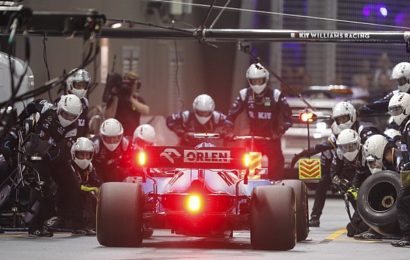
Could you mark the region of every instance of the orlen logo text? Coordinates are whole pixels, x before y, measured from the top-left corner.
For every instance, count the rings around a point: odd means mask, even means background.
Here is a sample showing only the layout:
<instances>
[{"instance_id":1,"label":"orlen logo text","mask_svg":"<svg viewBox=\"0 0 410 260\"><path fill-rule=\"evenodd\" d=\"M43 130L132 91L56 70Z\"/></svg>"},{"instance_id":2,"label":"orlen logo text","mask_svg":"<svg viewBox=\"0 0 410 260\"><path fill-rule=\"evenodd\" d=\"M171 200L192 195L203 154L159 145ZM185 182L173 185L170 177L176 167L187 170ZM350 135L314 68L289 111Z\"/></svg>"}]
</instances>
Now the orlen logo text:
<instances>
[{"instance_id":1,"label":"orlen logo text","mask_svg":"<svg viewBox=\"0 0 410 260\"><path fill-rule=\"evenodd\" d=\"M184 162L197 163L230 163L231 159L231 154L229 150L228 151L220 150L184 150Z\"/></svg>"}]
</instances>

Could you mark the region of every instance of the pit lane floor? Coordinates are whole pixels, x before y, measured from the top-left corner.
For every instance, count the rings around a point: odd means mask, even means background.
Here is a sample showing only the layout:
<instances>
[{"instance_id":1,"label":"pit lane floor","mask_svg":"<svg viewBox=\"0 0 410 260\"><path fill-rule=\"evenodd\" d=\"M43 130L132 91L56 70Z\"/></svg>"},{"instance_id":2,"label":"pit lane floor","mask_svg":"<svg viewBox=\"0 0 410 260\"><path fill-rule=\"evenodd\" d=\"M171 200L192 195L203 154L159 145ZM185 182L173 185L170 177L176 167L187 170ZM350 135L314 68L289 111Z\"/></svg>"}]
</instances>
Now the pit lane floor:
<instances>
[{"instance_id":1,"label":"pit lane floor","mask_svg":"<svg viewBox=\"0 0 410 260\"><path fill-rule=\"evenodd\" d=\"M299 259L332 259L410 259L410 248L393 248L388 240L380 241L358 241L347 237L344 227L348 220L342 200L334 199L329 199L326 204L322 218L320 228L312 228L307 241L298 243L293 250L286 252L254 251L250 245L249 232L234 232L234 238L229 240L196 238L172 235L169 230L156 230L152 239L144 240L142 248L106 248L99 245L95 237L75 237L68 233L60 233L51 238L29 238L26 233L11 233L0 234L0 259L115 259L236 259ZM310 208L314 202L310 200L309 204Z\"/></svg>"}]
</instances>

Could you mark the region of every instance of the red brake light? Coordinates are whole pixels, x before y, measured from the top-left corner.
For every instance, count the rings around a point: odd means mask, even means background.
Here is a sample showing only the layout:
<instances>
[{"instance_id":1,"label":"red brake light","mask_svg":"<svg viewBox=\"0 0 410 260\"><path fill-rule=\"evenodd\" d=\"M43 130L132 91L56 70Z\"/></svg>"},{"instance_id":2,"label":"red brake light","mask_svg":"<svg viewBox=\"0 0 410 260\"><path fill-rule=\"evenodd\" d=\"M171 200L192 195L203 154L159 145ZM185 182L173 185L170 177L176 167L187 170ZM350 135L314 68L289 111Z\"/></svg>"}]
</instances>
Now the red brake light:
<instances>
[{"instance_id":1,"label":"red brake light","mask_svg":"<svg viewBox=\"0 0 410 260\"><path fill-rule=\"evenodd\" d=\"M145 151L138 151L136 155L136 156L135 160L137 165L141 167L145 166L147 162L147 155Z\"/></svg>"},{"instance_id":2,"label":"red brake light","mask_svg":"<svg viewBox=\"0 0 410 260\"><path fill-rule=\"evenodd\" d=\"M197 213L202 209L203 205L202 206L203 202L202 196L201 196L198 194L189 194L186 199L185 203L185 207L189 212L193 213Z\"/></svg>"}]
</instances>

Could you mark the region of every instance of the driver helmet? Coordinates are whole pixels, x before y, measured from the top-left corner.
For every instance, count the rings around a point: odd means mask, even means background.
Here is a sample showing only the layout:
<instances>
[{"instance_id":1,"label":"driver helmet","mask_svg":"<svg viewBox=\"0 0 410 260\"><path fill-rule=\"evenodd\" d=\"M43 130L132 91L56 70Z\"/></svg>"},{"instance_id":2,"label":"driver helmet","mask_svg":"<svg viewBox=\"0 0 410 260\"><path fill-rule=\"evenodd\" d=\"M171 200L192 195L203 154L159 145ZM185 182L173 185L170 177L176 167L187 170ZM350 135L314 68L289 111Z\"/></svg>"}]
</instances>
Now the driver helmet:
<instances>
[{"instance_id":1,"label":"driver helmet","mask_svg":"<svg viewBox=\"0 0 410 260\"><path fill-rule=\"evenodd\" d=\"M84 69L79 69L66 79L67 89L68 93L73 94L79 97L80 98L84 98L90 85L91 79L89 73ZM72 70L73 71L77 69Z\"/></svg>"},{"instance_id":2,"label":"driver helmet","mask_svg":"<svg viewBox=\"0 0 410 260\"><path fill-rule=\"evenodd\" d=\"M410 89L410 63L406 62L401 62L396 65L395 66L392 71L391 78L392 79L397 81L399 91L404 92L408 92Z\"/></svg>"},{"instance_id":3,"label":"driver helmet","mask_svg":"<svg viewBox=\"0 0 410 260\"><path fill-rule=\"evenodd\" d=\"M332 113L332 117L335 122L336 122L337 126L340 130L341 131L345 129L350 129L356 121L357 116L356 114L356 110L353 105L349 102L342 101L342 102L337 103L333 109Z\"/></svg>"},{"instance_id":4,"label":"driver helmet","mask_svg":"<svg viewBox=\"0 0 410 260\"><path fill-rule=\"evenodd\" d=\"M339 153L343 155L344 158L351 162L355 160L359 152L360 148L360 139L359 134L355 131L351 129L346 129L341 131L337 138L336 142L337 148Z\"/></svg>"},{"instance_id":5,"label":"driver helmet","mask_svg":"<svg viewBox=\"0 0 410 260\"><path fill-rule=\"evenodd\" d=\"M79 117L83 111L83 107L81 101L77 96L72 94L67 94L69 95L63 95L57 105L57 111L58 119L60 123L63 127L66 127L76 121Z\"/></svg>"},{"instance_id":6,"label":"driver helmet","mask_svg":"<svg viewBox=\"0 0 410 260\"><path fill-rule=\"evenodd\" d=\"M94 153L94 147L93 143L90 139L83 137L79 137L76 141L72 146L71 149L71 153L72 159L76 165L83 170L90 166Z\"/></svg>"},{"instance_id":7,"label":"driver helmet","mask_svg":"<svg viewBox=\"0 0 410 260\"><path fill-rule=\"evenodd\" d=\"M260 63L251 64L246 73L246 77L251 88L257 95L263 92L265 89L267 85L269 78L269 73L267 69L263 67Z\"/></svg>"},{"instance_id":8,"label":"driver helmet","mask_svg":"<svg viewBox=\"0 0 410 260\"><path fill-rule=\"evenodd\" d=\"M377 135L370 136L366 141L363 146L364 156L366 160L369 169L372 174L373 174L382 170L384 165L383 162L384 157L384 153L388 143L388 139L384 136L379 134L375 134Z\"/></svg>"},{"instance_id":9,"label":"driver helmet","mask_svg":"<svg viewBox=\"0 0 410 260\"><path fill-rule=\"evenodd\" d=\"M108 118L110 119L107 119L101 124L100 131L101 138L105 146L108 150L113 151L118 147L122 140L124 130L122 125L118 120L113 118Z\"/></svg>"},{"instance_id":10,"label":"driver helmet","mask_svg":"<svg viewBox=\"0 0 410 260\"><path fill-rule=\"evenodd\" d=\"M153 145L155 141L156 137L156 133L154 128L152 125L148 124L142 124L136 128L133 134L133 144L135 144L139 147L144 147L148 145Z\"/></svg>"},{"instance_id":11,"label":"driver helmet","mask_svg":"<svg viewBox=\"0 0 410 260\"><path fill-rule=\"evenodd\" d=\"M193 110L196 118L200 124L204 125L211 119L213 111L214 111L215 107L215 103L213 99L209 95L205 94L201 94L194 99L193 104Z\"/></svg>"},{"instance_id":12,"label":"driver helmet","mask_svg":"<svg viewBox=\"0 0 410 260\"><path fill-rule=\"evenodd\" d=\"M389 113L392 117L394 123L400 126L403 122L410 114L410 94L403 92L398 92L393 95L389 102L388 109Z\"/></svg>"}]
</instances>

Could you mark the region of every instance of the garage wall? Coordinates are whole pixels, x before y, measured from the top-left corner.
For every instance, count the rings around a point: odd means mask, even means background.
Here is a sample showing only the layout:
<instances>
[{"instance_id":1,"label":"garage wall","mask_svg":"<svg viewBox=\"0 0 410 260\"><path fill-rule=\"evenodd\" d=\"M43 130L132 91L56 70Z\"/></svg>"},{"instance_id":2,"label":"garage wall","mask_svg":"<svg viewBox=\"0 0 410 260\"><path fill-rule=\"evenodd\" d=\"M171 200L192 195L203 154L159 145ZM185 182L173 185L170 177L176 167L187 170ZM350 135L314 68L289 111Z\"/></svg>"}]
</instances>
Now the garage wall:
<instances>
[{"instance_id":1,"label":"garage wall","mask_svg":"<svg viewBox=\"0 0 410 260\"><path fill-rule=\"evenodd\" d=\"M177 49L183 54L179 58L179 85L181 89L180 101L176 100L175 79L175 69L170 68L170 63L175 55L175 46L174 41L154 40L135 40L109 39L109 67L111 68L113 56L117 55L115 70L122 73L122 46L135 46L140 49L139 70L143 83L142 95L150 106L153 114L167 115L172 112L184 108L190 108L194 97L198 94L205 92L207 87L203 57L201 53L203 47L197 41L177 41ZM148 16L145 12L146 1L121 0L122 1L103 0L99 1L85 0L56 1L50 0L31 0L23 3L36 11L47 11L80 12L92 8L108 17L125 19L149 21L155 23L160 23L158 15ZM48 61L52 78L62 74L64 69L68 71L81 62L81 55L83 48L81 39L77 38L73 39L55 38L50 37L47 41L47 49ZM40 86L47 80L43 57L43 39L38 37L31 37L31 43L32 53L31 64L35 77L36 86ZM100 103L104 87L101 83L90 96L91 105L96 105ZM18 55L22 55L22 46L18 45ZM94 68L92 63L87 69L92 73ZM53 96L57 95L56 90L52 90ZM191 23L196 24L194 16ZM98 72L96 81L100 81Z\"/></svg>"}]
</instances>

